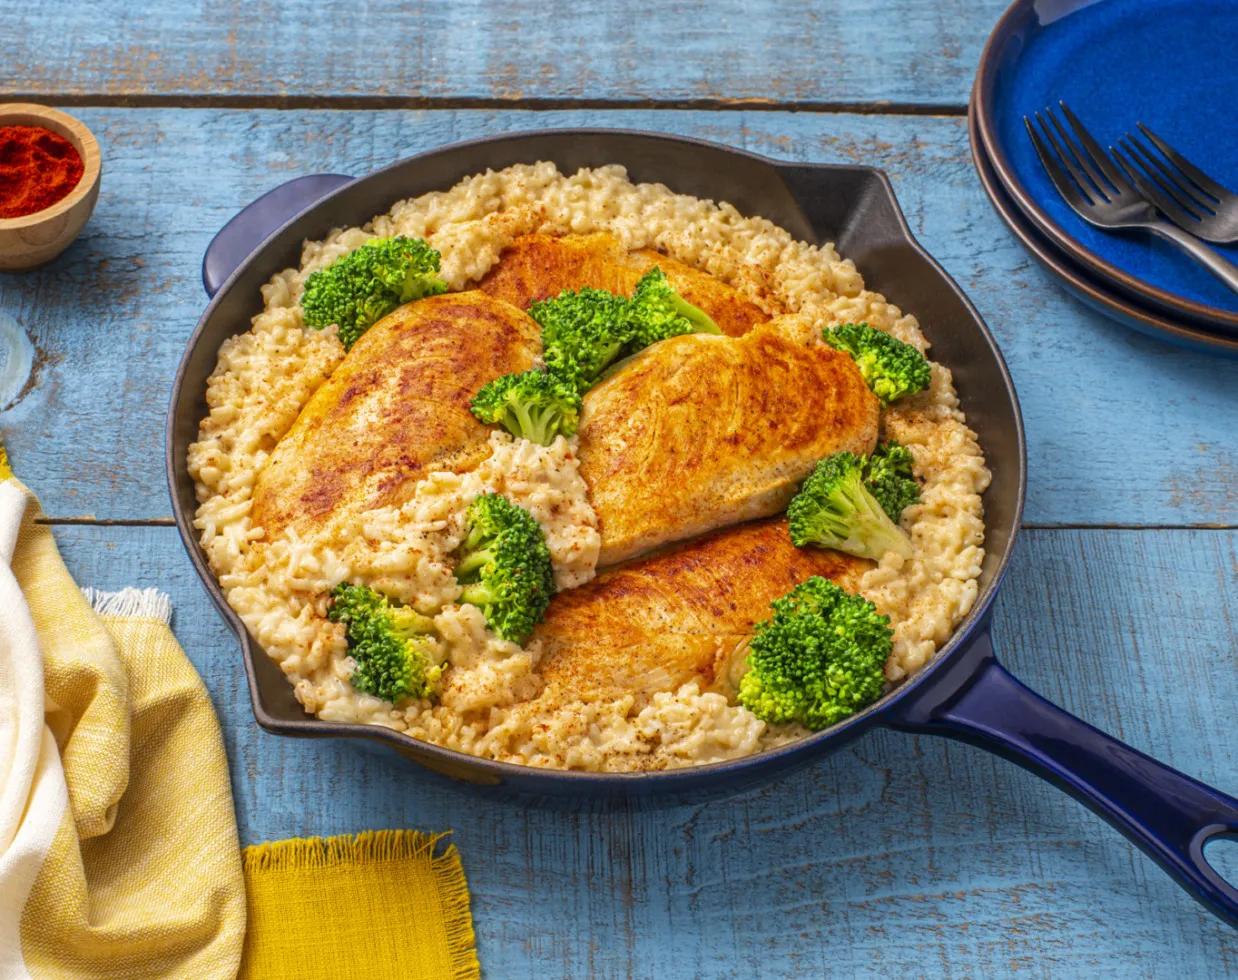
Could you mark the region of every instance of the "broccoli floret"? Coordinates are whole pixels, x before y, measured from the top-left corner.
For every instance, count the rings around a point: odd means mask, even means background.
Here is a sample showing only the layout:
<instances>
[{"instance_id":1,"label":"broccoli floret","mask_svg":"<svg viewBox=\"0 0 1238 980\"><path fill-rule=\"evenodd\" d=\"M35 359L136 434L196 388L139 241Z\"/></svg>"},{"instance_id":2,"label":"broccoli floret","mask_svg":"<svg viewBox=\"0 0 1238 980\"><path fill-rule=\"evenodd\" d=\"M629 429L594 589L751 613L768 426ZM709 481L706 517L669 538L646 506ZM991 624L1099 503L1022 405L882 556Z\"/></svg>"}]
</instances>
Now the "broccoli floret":
<instances>
[{"instance_id":1,"label":"broccoli floret","mask_svg":"<svg viewBox=\"0 0 1238 980\"><path fill-rule=\"evenodd\" d=\"M758 717L770 723L798 722L816 731L845 719L879 698L884 684L884 667L893 647L888 616L879 615L871 602L815 575L772 604L773 618L756 624L747 659L749 670L740 681L738 701Z\"/></svg>"},{"instance_id":2,"label":"broccoli floret","mask_svg":"<svg viewBox=\"0 0 1238 980\"><path fill-rule=\"evenodd\" d=\"M577 431L581 398L574 384L546 371L532 370L521 373L505 375L486 384L471 401L471 411L484 424L501 424L514 435L545 446L550 445L559 434L570 436Z\"/></svg>"},{"instance_id":3,"label":"broccoli floret","mask_svg":"<svg viewBox=\"0 0 1238 980\"><path fill-rule=\"evenodd\" d=\"M305 324L316 330L338 323L340 340L348 350L370 326L404 303L445 292L448 286L438 276L440 265L439 253L422 240L399 236L372 240L336 260L332 265L311 274L307 279L301 305Z\"/></svg>"},{"instance_id":4,"label":"broccoli floret","mask_svg":"<svg viewBox=\"0 0 1238 980\"><path fill-rule=\"evenodd\" d=\"M542 328L543 356L548 372L573 383L581 394L586 391L611 362L620 354L630 339L630 331L625 319L628 300L603 290L586 287L578 291L564 290L556 298L531 303L528 309L530 315Z\"/></svg>"},{"instance_id":5,"label":"broccoli floret","mask_svg":"<svg viewBox=\"0 0 1238 980\"><path fill-rule=\"evenodd\" d=\"M670 285L665 274L655 266L637 284L627 310L627 318L631 336L630 345L633 350L638 350L664 339L694 332L720 334L721 330L705 312L682 298Z\"/></svg>"},{"instance_id":6,"label":"broccoli floret","mask_svg":"<svg viewBox=\"0 0 1238 980\"><path fill-rule=\"evenodd\" d=\"M926 358L915 348L882 331L864 325L846 324L832 328L827 328L822 332L826 343L851 355L866 383L883 404L887 405L908 394L928 389L931 379L931 367Z\"/></svg>"},{"instance_id":7,"label":"broccoli floret","mask_svg":"<svg viewBox=\"0 0 1238 980\"><path fill-rule=\"evenodd\" d=\"M500 494L490 493L475 497L466 512L466 534L455 571L456 578L464 587L460 601L481 607L491 629L503 639L522 644L541 620L551 597L556 592L550 554L540 526L529 513Z\"/></svg>"},{"instance_id":8,"label":"broccoli floret","mask_svg":"<svg viewBox=\"0 0 1238 980\"><path fill-rule=\"evenodd\" d=\"M639 281L630 300L601 289L586 287L578 291L564 290L555 298L531 303L527 312L542 328L543 356L548 372L573 383L581 395L594 384L617 358L633 354L651 344L667 338L693 332L722 333L714 321L703 311L686 301L673 290L662 271L655 267Z\"/></svg>"},{"instance_id":9,"label":"broccoli floret","mask_svg":"<svg viewBox=\"0 0 1238 980\"><path fill-rule=\"evenodd\" d=\"M892 521L898 523L905 508L921 501L920 488L913 474L913 457L909 450L893 439L877 448L864 465L864 483Z\"/></svg>"},{"instance_id":10,"label":"broccoli floret","mask_svg":"<svg viewBox=\"0 0 1238 980\"><path fill-rule=\"evenodd\" d=\"M864 459L849 452L840 452L820 461L791 502L787 512L793 544L799 548L809 544L834 549L859 557L878 560L888 551L895 551L907 558L913 552L909 538L890 518L864 483Z\"/></svg>"},{"instance_id":11,"label":"broccoli floret","mask_svg":"<svg viewBox=\"0 0 1238 980\"><path fill-rule=\"evenodd\" d=\"M350 680L355 689L393 703L409 697L432 698L444 667L433 663L422 637L433 630L433 621L408 607L392 605L385 596L368 586L342 583L330 591L333 601L328 613L329 620L346 625L347 652L355 664Z\"/></svg>"}]
</instances>

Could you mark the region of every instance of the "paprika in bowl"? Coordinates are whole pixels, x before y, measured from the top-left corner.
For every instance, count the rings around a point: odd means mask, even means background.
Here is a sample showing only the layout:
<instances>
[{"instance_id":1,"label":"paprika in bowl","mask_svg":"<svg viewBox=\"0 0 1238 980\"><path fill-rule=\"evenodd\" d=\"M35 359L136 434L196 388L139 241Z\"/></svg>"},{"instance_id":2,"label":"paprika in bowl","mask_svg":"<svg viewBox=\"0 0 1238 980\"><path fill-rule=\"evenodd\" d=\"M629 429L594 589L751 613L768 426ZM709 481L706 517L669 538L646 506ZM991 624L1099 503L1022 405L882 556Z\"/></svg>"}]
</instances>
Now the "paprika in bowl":
<instances>
[{"instance_id":1,"label":"paprika in bowl","mask_svg":"<svg viewBox=\"0 0 1238 980\"><path fill-rule=\"evenodd\" d=\"M98 196L101 162L98 143L83 123L65 113L40 105L15 103L0 105L0 272L29 269L54 259L77 237L91 215Z\"/></svg>"}]
</instances>

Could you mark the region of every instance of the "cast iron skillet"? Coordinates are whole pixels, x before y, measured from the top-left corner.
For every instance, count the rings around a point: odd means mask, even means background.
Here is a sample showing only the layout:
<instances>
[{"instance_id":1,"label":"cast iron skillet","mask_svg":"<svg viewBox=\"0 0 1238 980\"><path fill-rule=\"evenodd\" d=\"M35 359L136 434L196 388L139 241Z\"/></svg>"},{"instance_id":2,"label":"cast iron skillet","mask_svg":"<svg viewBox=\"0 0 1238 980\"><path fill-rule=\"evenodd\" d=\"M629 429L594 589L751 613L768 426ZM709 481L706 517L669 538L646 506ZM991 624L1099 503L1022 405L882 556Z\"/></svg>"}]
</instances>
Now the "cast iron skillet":
<instances>
[{"instance_id":1,"label":"cast iron skillet","mask_svg":"<svg viewBox=\"0 0 1238 980\"><path fill-rule=\"evenodd\" d=\"M1005 671L994 657L990 636L992 605L1017 535L1025 492L1025 444L1017 397L995 342L968 299L913 239L883 172L868 167L782 164L738 150L693 140L627 131L542 131L464 143L412 157L361 179L319 174L278 187L233 218L208 249L202 275L211 300L189 342L174 383L166 437L167 471L173 507L183 542L209 594L240 640L256 719L270 733L295 736L345 736L379 740L424 767L458 779L526 797L683 799L739 790L812 762L876 725L958 738L997 753L1059 785L1127 835L1210 910L1238 926L1238 893L1203 860L1202 846L1215 836L1238 836L1238 802L1155 761L1044 701ZM831 241L861 269L869 285L921 319L937 359L951 368L970 424L978 434L994 478L985 496L987 555L974 608L930 666L859 715L827 731L769 753L692 769L626 775L549 771L477 759L379 727L323 722L304 713L279 669L251 640L209 571L192 524L195 504L193 483L186 470L186 452L205 413L204 388L222 341L242 330L261 307L260 286L276 272L298 263L301 242L387 211L394 200L448 187L467 174L546 159L568 171L621 162L635 181L660 181L679 192L732 203L743 213L764 215L809 242Z\"/></svg>"}]
</instances>

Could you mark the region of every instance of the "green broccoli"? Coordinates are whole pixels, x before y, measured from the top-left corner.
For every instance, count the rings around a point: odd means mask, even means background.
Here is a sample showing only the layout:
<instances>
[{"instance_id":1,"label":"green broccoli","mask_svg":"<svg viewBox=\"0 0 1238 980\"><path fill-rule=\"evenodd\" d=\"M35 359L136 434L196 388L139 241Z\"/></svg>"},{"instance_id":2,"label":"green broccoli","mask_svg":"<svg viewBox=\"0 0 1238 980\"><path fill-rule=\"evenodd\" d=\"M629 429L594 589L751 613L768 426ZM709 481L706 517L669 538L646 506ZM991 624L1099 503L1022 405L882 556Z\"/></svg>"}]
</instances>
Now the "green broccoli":
<instances>
[{"instance_id":1,"label":"green broccoli","mask_svg":"<svg viewBox=\"0 0 1238 980\"><path fill-rule=\"evenodd\" d=\"M705 312L682 298L670 285L665 274L655 266L637 284L626 312L631 337L629 344L634 352L666 338L692 333L720 334L721 330Z\"/></svg>"},{"instance_id":2,"label":"green broccoli","mask_svg":"<svg viewBox=\"0 0 1238 980\"><path fill-rule=\"evenodd\" d=\"M555 298L531 303L527 312L542 328L543 356L548 372L573 383L581 394L588 390L620 356L629 356L657 341L692 332L721 333L720 329L706 313L683 299L671 287L662 271L656 267L639 280L631 300L598 288L584 287L578 291L564 290Z\"/></svg>"},{"instance_id":3,"label":"green broccoli","mask_svg":"<svg viewBox=\"0 0 1238 980\"><path fill-rule=\"evenodd\" d=\"M340 340L348 350L372 324L407 302L445 292L448 286L437 275L440 268L440 254L422 240L399 236L374 239L346 254L327 267L311 274L307 279L301 305L305 324L316 330L338 323Z\"/></svg>"},{"instance_id":4,"label":"green broccoli","mask_svg":"<svg viewBox=\"0 0 1238 980\"><path fill-rule=\"evenodd\" d=\"M544 371L532 370L521 373L505 375L486 384L471 401L470 406L474 415L485 424L501 424L514 435L545 446L550 445L559 434L569 436L576 433L581 405L581 397L574 384Z\"/></svg>"},{"instance_id":5,"label":"green broccoli","mask_svg":"<svg viewBox=\"0 0 1238 980\"><path fill-rule=\"evenodd\" d=\"M823 330L824 341L832 346L851 355L854 359L867 385L885 406L908 394L928 389L931 379L931 367L926 358L915 348L882 331L864 325L846 324Z\"/></svg>"},{"instance_id":6,"label":"green broccoli","mask_svg":"<svg viewBox=\"0 0 1238 980\"><path fill-rule=\"evenodd\" d=\"M623 350L631 338L625 319L628 300L603 290L586 287L578 291L565 290L554 298L531 303L528 309L530 315L542 328L543 356L548 372L573 383L582 395L606 368Z\"/></svg>"},{"instance_id":7,"label":"green broccoli","mask_svg":"<svg viewBox=\"0 0 1238 980\"><path fill-rule=\"evenodd\" d=\"M877 448L864 464L864 483L892 521L898 523L905 507L921 502L920 488L913 474L913 458L909 450L893 439Z\"/></svg>"},{"instance_id":8,"label":"green broccoli","mask_svg":"<svg viewBox=\"0 0 1238 980\"><path fill-rule=\"evenodd\" d=\"M333 601L328 612L329 620L346 625L347 652L355 664L350 680L355 689L394 703L409 697L433 698L444 667L433 663L427 647L421 637L433 631L433 621L409 607L392 605L385 596L368 586L342 583L330 591Z\"/></svg>"},{"instance_id":9,"label":"green broccoli","mask_svg":"<svg viewBox=\"0 0 1238 980\"><path fill-rule=\"evenodd\" d=\"M500 494L488 493L474 498L466 513L466 534L455 573L457 579L464 587L460 601L481 607L491 629L503 639L522 644L543 617L546 607L556 590L550 556L540 525L529 513Z\"/></svg>"},{"instance_id":10,"label":"green broccoli","mask_svg":"<svg viewBox=\"0 0 1238 980\"><path fill-rule=\"evenodd\" d=\"M797 722L815 730L828 727L854 714L881 696L884 680L884 666L893 648L888 616L879 615L871 602L815 575L772 604L773 617L756 625L747 658L749 669L739 683L738 702L764 721L777 724Z\"/></svg>"},{"instance_id":11,"label":"green broccoli","mask_svg":"<svg viewBox=\"0 0 1238 980\"><path fill-rule=\"evenodd\" d=\"M862 558L878 560L888 551L894 551L908 558L913 551L908 536L890 518L864 483L865 460L849 452L840 452L820 461L791 502L787 512L792 542L797 547L812 545L839 550Z\"/></svg>"}]
</instances>

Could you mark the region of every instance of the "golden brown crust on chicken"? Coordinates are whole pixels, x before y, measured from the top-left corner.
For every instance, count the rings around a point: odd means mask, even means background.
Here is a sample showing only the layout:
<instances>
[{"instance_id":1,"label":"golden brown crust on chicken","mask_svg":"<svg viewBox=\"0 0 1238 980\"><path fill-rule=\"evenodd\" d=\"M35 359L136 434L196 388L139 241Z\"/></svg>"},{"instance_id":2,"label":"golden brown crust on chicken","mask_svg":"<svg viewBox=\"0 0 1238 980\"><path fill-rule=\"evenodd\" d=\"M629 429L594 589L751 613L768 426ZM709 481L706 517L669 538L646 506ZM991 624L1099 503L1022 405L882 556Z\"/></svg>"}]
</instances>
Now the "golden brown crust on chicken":
<instances>
[{"instance_id":1,"label":"golden brown crust on chicken","mask_svg":"<svg viewBox=\"0 0 1238 980\"><path fill-rule=\"evenodd\" d=\"M335 515L404 502L416 481L432 470L469 471L489 455L489 428L476 421L468 402L485 383L501 375L530 369L540 351L540 328L524 313L477 290L428 298L401 307L368 329L310 401L273 453L254 490L253 522L271 534L284 526L312 527Z\"/></svg>"},{"instance_id":2,"label":"golden brown crust on chicken","mask_svg":"<svg viewBox=\"0 0 1238 980\"><path fill-rule=\"evenodd\" d=\"M785 336L772 324L738 339L696 334L667 339L641 352L616 374L587 392L581 417L578 459L600 524L603 545L598 565L603 568L671 541L689 538L712 529L779 513L818 460L839 451L869 454L877 440L879 403L866 386L851 357L825 345L807 346Z\"/></svg>"},{"instance_id":3,"label":"golden brown crust on chicken","mask_svg":"<svg viewBox=\"0 0 1238 980\"><path fill-rule=\"evenodd\" d=\"M544 644L538 671L546 685L544 696L548 701L609 698L631 694L643 697L696 680L702 688L732 696L745 642L755 623L770 616L769 603L812 575L820 575L853 592L872 563L833 551L792 546L785 519L771 519L728 528L696 541L683 543L603 572L588 584L553 597L544 622L533 635Z\"/></svg>"},{"instance_id":4,"label":"golden brown crust on chicken","mask_svg":"<svg viewBox=\"0 0 1238 980\"><path fill-rule=\"evenodd\" d=\"M517 237L502 253L498 262L476 287L525 311L531 301L557 296L563 289L598 288L629 297L642 275L658 265L681 296L706 312L726 335L740 336L754 325L768 321L770 315L721 280L652 250L626 251L611 234L556 236L539 233ZM771 300L771 308L781 312Z\"/></svg>"}]
</instances>

